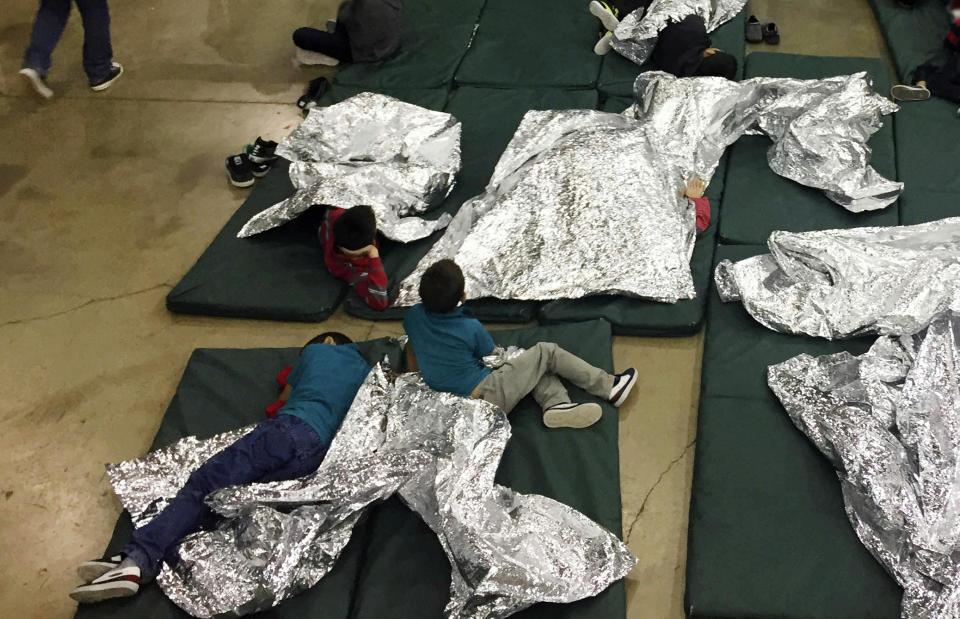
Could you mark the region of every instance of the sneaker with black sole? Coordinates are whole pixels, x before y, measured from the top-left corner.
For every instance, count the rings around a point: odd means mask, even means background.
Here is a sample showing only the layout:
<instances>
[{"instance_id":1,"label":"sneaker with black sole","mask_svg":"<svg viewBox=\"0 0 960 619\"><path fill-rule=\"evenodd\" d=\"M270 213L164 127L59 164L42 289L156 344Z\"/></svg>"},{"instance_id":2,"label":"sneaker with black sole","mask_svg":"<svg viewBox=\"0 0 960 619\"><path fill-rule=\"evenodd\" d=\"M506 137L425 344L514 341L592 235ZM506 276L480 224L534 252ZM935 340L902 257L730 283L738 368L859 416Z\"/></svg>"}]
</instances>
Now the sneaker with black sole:
<instances>
[{"instance_id":1,"label":"sneaker with black sole","mask_svg":"<svg viewBox=\"0 0 960 619\"><path fill-rule=\"evenodd\" d=\"M636 368L629 368L614 377L614 383L609 398L610 403L617 407L621 406L638 380L638 374Z\"/></svg>"},{"instance_id":2,"label":"sneaker with black sole","mask_svg":"<svg viewBox=\"0 0 960 619\"><path fill-rule=\"evenodd\" d=\"M258 136L254 144L247 154L249 159L253 163L261 164L264 163L271 164L276 161L278 157L275 153L277 146L277 142L264 140Z\"/></svg>"},{"instance_id":3,"label":"sneaker with black sole","mask_svg":"<svg viewBox=\"0 0 960 619\"><path fill-rule=\"evenodd\" d=\"M85 562L79 565L77 569L78 576L87 584L98 578L107 572L118 567L123 559L123 555L119 554L111 557L105 557Z\"/></svg>"},{"instance_id":4,"label":"sneaker with black sole","mask_svg":"<svg viewBox=\"0 0 960 619\"><path fill-rule=\"evenodd\" d=\"M550 428L586 428L596 423L602 417L602 409L597 403L564 403L550 407L543 412L543 424Z\"/></svg>"},{"instance_id":5,"label":"sneaker with black sole","mask_svg":"<svg viewBox=\"0 0 960 619\"><path fill-rule=\"evenodd\" d=\"M255 179L250 161L246 154L241 153L237 155L233 155L226 158L225 163L226 168L230 182L234 186L244 188L254 185Z\"/></svg>"},{"instance_id":6,"label":"sneaker with black sole","mask_svg":"<svg viewBox=\"0 0 960 619\"><path fill-rule=\"evenodd\" d=\"M931 95L930 91L925 87L917 85L911 86L909 85L899 84L892 87L891 92L892 98L897 101L921 101L929 99Z\"/></svg>"},{"instance_id":7,"label":"sneaker with black sole","mask_svg":"<svg viewBox=\"0 0 960 619\"><path fill-rule=\"evenodd\" d=\"M134 596L140 589L140 568L135 566L112 569L106 572L91 582L77 587L69 594L71 598L80 603L92 603L114 598Z\"/></svg>"},{"instance_id":8,"label":"sneaker with black sole","mask_svg":"<svg viewBox=\"0 0 960 619\"><path fill-rule=\"evenodd\" d=\"M49 99L55 94L46 83L44 77L40 75L40 73L33 68L25 67L20 70L19 74L24 77L33 89L41 96L46 99Z\"/></svg>"},{"instance_id":9,"label":"sneaker with black sole","mask_svg":"<svg viewBox=\"0 0 960 619\"><path fill-rule=\"evenodd\" d=\"M109 76L104 79L97 82L90 82L90 88L94 91L102 91L110 87L123 73L123 68L121 64L116 62L111 62L111 70Z\"/></svg>"},{"instance_id":10,"label":"sneaker with black sole","mask_svg":"<svg viewBox=\"0 0 960 619\"><path fill-rule=\"evenodd\" d=\"M592 0L589 4L588 8L590 13L600 20L605 30L611 31L616 29L619 24L619 13L618 9L598 0Z\"/></svg>"}]
</instances>

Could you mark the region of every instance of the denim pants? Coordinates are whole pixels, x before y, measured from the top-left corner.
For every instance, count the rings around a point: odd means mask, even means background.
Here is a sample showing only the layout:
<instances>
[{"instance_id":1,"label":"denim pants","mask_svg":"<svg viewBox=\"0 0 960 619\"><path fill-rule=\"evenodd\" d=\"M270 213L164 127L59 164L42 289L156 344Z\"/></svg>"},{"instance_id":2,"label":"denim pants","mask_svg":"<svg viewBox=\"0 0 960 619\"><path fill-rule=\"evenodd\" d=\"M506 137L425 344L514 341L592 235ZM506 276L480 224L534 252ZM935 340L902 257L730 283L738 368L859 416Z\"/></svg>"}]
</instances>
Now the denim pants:
<instances>
[{"instance_id":1,"label":"denim pants","mask_svg":"<svg viewBox=\"0 0 960 619\"><path fill-rule=\"evenodd\" d=\"M84 29L83 66L90 82L95 83L107 79L111 74L112 53L109 10L107 0L75 0L81 15ZM35 69L41 77L46 78L51 65L51 55L60 39L68 21L72 0L40 0L40 6L34 23L30 43L25 53L23 67Z\"/></svg>"},{"instance_id":2,"label":"denim pants","mask_svg":"<svg viewBox=\"0 0 960 619\"><path fill-rule=\"evenodd\" d=\"M252 431L209 459L190 476L186 484L166 508L149 523L135 530L130 542L123 551L140 566L142 581L150 580L158 573L162 559L176 561L174 550L179 541L213 519L212 510L203 502L206 496L216 490L235 485L293 479L312 473L320 466L328 448L313 429L304 421L291 415L280 414L276 418L263 421Z\"/></svg>"}]
</instances>

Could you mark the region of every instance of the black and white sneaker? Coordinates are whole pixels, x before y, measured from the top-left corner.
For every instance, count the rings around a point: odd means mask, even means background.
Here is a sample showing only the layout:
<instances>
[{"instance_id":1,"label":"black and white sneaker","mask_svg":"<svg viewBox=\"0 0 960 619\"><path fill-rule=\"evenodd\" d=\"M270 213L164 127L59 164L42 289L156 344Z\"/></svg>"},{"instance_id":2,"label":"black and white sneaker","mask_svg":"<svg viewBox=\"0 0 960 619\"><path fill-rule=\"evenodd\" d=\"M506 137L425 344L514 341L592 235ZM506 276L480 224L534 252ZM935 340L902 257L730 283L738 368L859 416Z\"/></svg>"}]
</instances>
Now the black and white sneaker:
<instances>
[{"instance_id":1,"label":"black and white sneaker","mask_svg":"<svg viewBox=\"0 0 960 619\"><path fill-rule=\"evenodd\" d=\"M118 567L123 559L123 555L119 554L111 557L105 557L85 562L79 565L77 569L78 576L87 584L98 578L107 572Z\"/></svg>"},{"instance_id":2,"label":"black and white sneaker","mask_svg":"<svg viewBox=\"0 0 960 619\"><path fill-rule=\"evenodd\" d=\"M251 164L246 154L238 154L226 158L225 164L229 179L232 185L243 188L248 187L254 184L255 180Z\"/></svg>"},{"instance_id":3,"label":"black and white sneaker","mask_svg":"<svg viewBox=\"0 0 960 619\"><path fill-rule=\"evenodd\" d=\"M265 176L269 171L272 166L270 163L255 163L251 161L250 164L252 174L256 178L261 178Z\"/></svg>"},{"instance_id":4,"label":"black and white sneaker","mask_svg":"<svg viewBox=\"0 0 960 619\"><path fill-rule=\"evenodd\" d=\"M110 87L123 73L123 68L121 64L116 62L111 63L111 71L108 77L97 82L91 82L90 86L93 91L102 91Z\"/></svg>"},{"instance_id":5,"label":"black and white sneaker","mask_svg":"<svg viewBox=\"0 0 960 619\"><path fill-rule=\"evenodd\" d=\"M610 403L617 407L621 406L638 380L638 374L635 368L630 368L622 373L615 376L609 399Z\"/></svg>"},{"instance_id":6,"label":"black and white sneaker","mask_svg":"<svg viewBox=\"0 0 960 619\"><path fill-rule=\"evenodd\" d=\"M276 161L278 157L275 153L277 146L277 142L264 140L259 135L255 142L248 152L248 157L251 162L257 164L271 164Z\"/></svg>"},{"instance_id":7,"label":"black and white sneaker","mask_svg":"<svg viewBox=\"0 0 960 619\"><path fill-rule=\"evenodd\" d=\"M597 422L602 417L602 409L598 404L592 403L579 404L575 403L564 403L546 409L543 414L543 424L551 428L586 428Z\"/></svg>"},{"instance_id":8,"label":"black and white sneaker","mask_svg":"<svg viewBox=\"0 0 960 619\"><path fill-rule=\"evenodd\" d=\"M132 566L109 570L91 582L77 587L70 593L70 597L80 603L91 603L119 597L128 597L138 593L140 586L140 567Z\"/></svg>"}]
</instances>

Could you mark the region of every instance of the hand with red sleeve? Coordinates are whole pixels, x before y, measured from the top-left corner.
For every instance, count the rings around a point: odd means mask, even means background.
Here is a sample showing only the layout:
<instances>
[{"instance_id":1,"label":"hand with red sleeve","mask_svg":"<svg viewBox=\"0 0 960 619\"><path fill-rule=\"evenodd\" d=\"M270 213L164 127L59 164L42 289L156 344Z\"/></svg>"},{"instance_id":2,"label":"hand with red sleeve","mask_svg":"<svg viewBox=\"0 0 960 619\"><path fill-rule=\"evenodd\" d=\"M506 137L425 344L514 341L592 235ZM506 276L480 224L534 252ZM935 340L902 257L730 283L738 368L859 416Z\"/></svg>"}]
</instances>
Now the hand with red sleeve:
<instances>
[{"instance_id":1,"label":"hand with red sleeve","mask_svg":"<svg viewBox=\"0 0 960 619\"><path fill-rule=\"evenodd\" d=\"M686 183L684 190L683 195L694 203L696 212L696 220L695 224L698 232L704 232L709 225L711 216L709 199L703 196L707 185L700 178L694 177Z\"/></svg>"},{"instance_id":2,"label":"hand with red sleeve","mask_svg":"<svg viewBox=\"0 0 960 619\"><path fill-rule=\"evenodd\" d=\"M286 379L290 372L281 372L283 375L284 383L284 387L278 399L266 407L265 411L267 416L270 418L275 418L280 409L284 406L292 391L292 386L286 383ZM280 380L280 374L276 379Z\"/></svg>"},{"instance_id":3,"label":"hand with red sleeve","mask_svg":"<svg viewBox=\"0 0 960 619\"><path fill-rule=\"evenodd\" d=\"M282 370L277 374L276 379L278 384L282 387L287 387L287 379L294 367L289 365Z\"/></svg>"}]
</instances>

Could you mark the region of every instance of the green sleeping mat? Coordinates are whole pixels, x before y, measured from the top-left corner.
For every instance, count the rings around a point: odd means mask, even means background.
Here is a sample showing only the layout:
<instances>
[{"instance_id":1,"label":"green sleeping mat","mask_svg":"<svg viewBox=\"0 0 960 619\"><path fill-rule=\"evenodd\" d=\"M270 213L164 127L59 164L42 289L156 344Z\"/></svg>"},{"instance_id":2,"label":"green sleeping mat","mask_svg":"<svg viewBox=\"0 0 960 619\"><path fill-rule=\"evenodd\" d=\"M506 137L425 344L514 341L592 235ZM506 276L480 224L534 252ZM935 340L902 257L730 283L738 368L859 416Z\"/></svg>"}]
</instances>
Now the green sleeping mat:
<instances>
[{"instance_id":1,"label":"green sleeping mat","mask_svg":"<svg viewBox=\"0 0 960 619\"><path fill-rule=\"evenodd\" d=\"M769 168L766 157L771 141L766 136L743 136L731 147L723 198L719 235L721 242L731 244L763 244L773 230L801 231L868 226L890 226L899 224L899 209L897 203L875 212L852 213L829 200L821 191L778 176ZM814 79L867 71L877 93L889 93L889 80L884 63L880 59L821 57L757 52L750 55L746 63L746 77L770 76ZM879 173L890 179L897 178L894 152L893 119L889 116L884 119L884 125L871 139L869 144L873 150L871 163Z\"/></svg>"},{"instance_id":2,"label":"green sleeping mat","mask_svg":"<svg viewBox=\"0 0 960 619\"><path fill-rule=\"evenodd\" d=\"M689 517L685 606L689 617L768 617L818 619L894 619L900 616L901 589L859 541L845 514L839 481L830 464L794 425L766 384L766 367L805 352L816 356L845 350L857 355L869 348L870 339L835 342L775 333L755 322L738 303L721 303L715 291L709 293L696 452ZM765 252L764 246L718 246L716 258L737 260Z\"/></svg>"},{"instance_id":3,"label":"green sleeping mat","mask_svg":"<svg viewBox=\"0 0 960 619\"><path fill-rule=\"evenodd\" d=\"M150 450L167 446L183 437L193 435L203 438L264 420L264 407L275 400L279 392L274 376L280 370L296 361L299 348L278 348L274 349L196 349L191 356ZM313 588L272 610L256 616L269 618L319 616L331 619L348 619L366 536L366 520L362 519L333 570ZM168 619L190 617L166 597L157 586L148 585L137 596L77 607L76 619L112 618ZM371 362L389 354L395 364L400 362L399 349L387 339L359 343L360 350ZM104 557L119 553L129 539L133 529L129 515L124 511L117 523Z\"/></svg>"},{"instance_id":4,"label":"green sleeping mat","mask_svg":"<svg viewBox=\"0 0 960 619\"><path fill-rule=\"evenodd\" d=\"M624 96L629 97L633 95L633 87L636 77L642 72L655 69L649 62L641 67L614 51L604 56L598 80L598 89L604 94L612 96ZM746 13L742 12L710 34L712 45L734 56L738 60L737 79L743 76L745 52L744 30L746 19ZM595 25L599 28L599 22L595 21Z\"/></svg>"},{"instance_id":5,"label":"green sleeping mat","mask_svg":"<svg viewBox=\"0 0 960 619\"><path fill-rule=\"evenodd\" d=\"M442 211L455 213L465 200L482 193L497 162L524 114L531 109L595 108L597 104L597 92L592 90L537 89L499 89L463 87L455 90L445 110L462 122L462 166L455 188L442 207ZM387 243L381 249L381 256L391 285L395 285L410 273L443 233L439 232L426 239L409 244ZM479 298L467 304L478 319L493 322L527 322L535 319L540 303ZM376 311L369 308L360 297L351 291L345 299L344 309L352 315L369 320L402 320L407 308L389 308L384 311Z\"/></svg>"},{"instance_id":6,"label":"green sleeping mat","mask_svg":"<svg viewBox=\"0 0 960 619\"><path fill-rule=\"evenodd\" d=\"M914 7L908 9L900 6L895 0L869 0L885 38L898 72L902 79L907 80L918 66L938 56L943 48L943 41L949 27L949 17L945 9L945 3L938 0L916 2Z\"/></svg>"},{"instance_id":7,"label":"green sleeping mat","mask_svg":"<svg viewBox=\"0 0 960 619\"><path fill-rule=\"evenodd\" d=\"M602 59L592 52L597 39L597 21L587 10L588 3L570 0L487 0L474 39L455 76L456 84L465 84L505 87L565 87L594 88Z\"/></svg>"},{"instance_id":8,"label":"green sleeping mat","mask_svg":"<svg viewBox=\"0 0 960 619\"><path fill-rule=\"evenodd\" d=\"M294 191L287 174L287 163L282 160L263 178L258 180L247 199L167 297L167 307L171 312L243 318L314 322L323 321L333 313L348 290L345 283L331 276L324 266L322 249L317 239L321 213L315 209L284 225L251 238L239 239L235 235L252 216L291 195ZM434 109L442 109L447 99L447 89L390 90L386 93L411 103ZM326 96L330 104L357 93L350 89L334 85Z\"/></svg>"},{"instance_id":9,"label":"green sleeping mat","mask_svg":"<svg viewBox=\"0 0 960 619\"><path fill-rule=\"evenodd\" d=\"M468 49L486 0L458 0L454 2L438 2L430 0L416 0L404 3L401 21L401 47L395 55L381 62L344 64L334 78L337 84L358 86L377 91L387 88L428 88L451 85L458 66Z\"/></svg>"},{"instance_id":10,"label":"green sleeping mat","mask_svg":"<svg viewBox=\"0 0 960 619\"><path fill-rule=\"evenodd\" d=\"M523 493L540 493L569 504L616 533L621 532L618 444L618 421L615 409L575 388L570 388L571 396L578 401L598 401L605 408L601 422L585 430L548 430L542 424L540 412L531 398L527 398L510 414L513 435L505 453L496 481ZM397 501L388 501L371 516L366 552L356 589L352 619L408 618L427 619L439 618L448 599L449 566L436 538L420 520ZM553 341L598 367L611 371L612 363L609 325L601 320L578 324L493 332L497 344L528 347L538 341ZM512 616L520 619L601 619L625 616L625 588L622 580L595 597L567 605L541 604Z\"/></svg>"}]
</instances>

